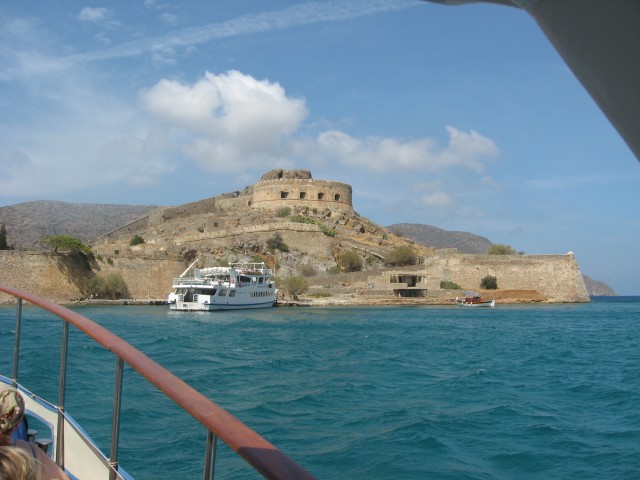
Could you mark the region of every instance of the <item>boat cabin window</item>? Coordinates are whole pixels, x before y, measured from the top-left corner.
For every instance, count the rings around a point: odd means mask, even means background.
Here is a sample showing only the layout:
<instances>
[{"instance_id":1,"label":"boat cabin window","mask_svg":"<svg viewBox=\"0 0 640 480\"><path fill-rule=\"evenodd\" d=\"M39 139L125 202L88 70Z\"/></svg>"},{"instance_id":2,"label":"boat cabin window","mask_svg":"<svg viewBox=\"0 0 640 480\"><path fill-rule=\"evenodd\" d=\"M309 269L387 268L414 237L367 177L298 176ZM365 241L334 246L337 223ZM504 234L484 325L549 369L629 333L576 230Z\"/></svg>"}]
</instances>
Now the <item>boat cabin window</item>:
<instances>
[{"instance_id":1,"label":"boat cabin window","mask_svg":"<svg viewBox=\"0 0 640 480\"><path fill-rule=\"evenodd\" d=\"M227 290L225 289L220 289L219 296L221 296L222 297L227 295Z\"/></svg>"},{"instance_id":2,"label":"boat cabin window","mask_svg":"<svg viewBox=\"0 0 640 480\"><path fill-rule=\"evenodd\" d=\"M236 290L230 290L229 293L229 297L235 297L236 293Z\"/></svg>"}]
</instances>

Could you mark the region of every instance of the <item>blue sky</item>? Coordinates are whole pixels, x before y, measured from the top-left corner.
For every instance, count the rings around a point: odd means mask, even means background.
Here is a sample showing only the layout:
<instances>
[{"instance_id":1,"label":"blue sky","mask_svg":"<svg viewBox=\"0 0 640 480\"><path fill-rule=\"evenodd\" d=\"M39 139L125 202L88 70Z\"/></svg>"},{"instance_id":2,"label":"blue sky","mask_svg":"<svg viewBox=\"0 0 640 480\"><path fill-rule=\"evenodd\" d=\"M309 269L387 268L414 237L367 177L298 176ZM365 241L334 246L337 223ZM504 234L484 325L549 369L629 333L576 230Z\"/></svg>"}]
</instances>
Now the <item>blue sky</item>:
<instances>
[{"instance_id":1,"label":"blue sky","mask_svg":"<svg viewBox=\"0 0 640 480\"><path fill-rule=\"evenodd\" d=\"M640 165L528 15L519 9L484 4L452 7L411 0L361 0L312 2L268 1L204 2L194 1L133 0L113 2L0 2L0 206L36 200L118 204L177 205L244 188L272 168L309 169L315 178L351 183L355 210L378 224L423 223L449 230L469 231L534 255L574 252L583 273L609 284L620 294L640 294L639 250Z\"/></svg>"}]
</instances>

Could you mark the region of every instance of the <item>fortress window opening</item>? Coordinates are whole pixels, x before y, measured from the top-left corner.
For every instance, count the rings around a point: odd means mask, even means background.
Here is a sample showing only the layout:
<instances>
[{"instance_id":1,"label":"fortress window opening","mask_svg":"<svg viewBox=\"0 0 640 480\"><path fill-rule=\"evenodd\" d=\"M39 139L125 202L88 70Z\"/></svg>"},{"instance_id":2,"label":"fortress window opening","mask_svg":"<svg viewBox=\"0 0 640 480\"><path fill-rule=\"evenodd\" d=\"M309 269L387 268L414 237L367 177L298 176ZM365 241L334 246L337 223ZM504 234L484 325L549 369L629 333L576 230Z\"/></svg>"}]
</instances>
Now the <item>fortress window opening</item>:
<instances>
[{"instance_id":1,"label":"fortress window opening","mask_svg":"<svg viewBox=\"0 0 640 480\"><path fill-rule=\"evenodd\" d=\"M334 196L334 200L336 201L340 201L341 198L340 194L335 194Z\"/></svg>"},{"instance_id":2,"label":"fortress window opening","mask_svg":"<svg viewBox=\"0 0 640 480\"><path fill-rule=\"evenodd\" d=\"M281 199L284 199L288 198L289 192L283 191L281 191L280 196Z\"/></svg>"},{"instance_id":3,"label":"fortress window opening","mask_svg":"<svg viewBox=\"0 0 640 480\"><path fill-rule=\"evenodd\" d=\"M302 191L304 192L300 192L299 197L301 199L307 198L306 197L306 192Z\"/></svg>"},{"instance_id":4,"label":"fortress window opening","mask_svg":"<svg viewBox=\"0 0 640 480\"><path fill-rule=\"evenodd\" d=\"M324 198L324 193L320 192L319 194L318 192L318 200L323 200Z\"/></svg>"}]
</instances>

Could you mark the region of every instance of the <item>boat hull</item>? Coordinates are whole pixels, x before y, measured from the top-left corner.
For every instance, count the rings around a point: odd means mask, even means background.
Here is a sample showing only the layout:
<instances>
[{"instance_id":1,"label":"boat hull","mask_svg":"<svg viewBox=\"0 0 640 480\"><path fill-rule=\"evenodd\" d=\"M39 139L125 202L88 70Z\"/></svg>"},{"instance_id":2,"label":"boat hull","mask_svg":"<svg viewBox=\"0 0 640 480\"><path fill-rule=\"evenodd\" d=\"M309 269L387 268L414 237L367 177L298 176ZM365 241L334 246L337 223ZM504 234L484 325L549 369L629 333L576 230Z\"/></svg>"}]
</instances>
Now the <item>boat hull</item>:
<instances>
[{"instance_id":1,"label":"boat hull","mask_svg":"<svg viewBox=\"0 0 640 480\"><path fill-rule=\"evenodd\" d=\"M489 301L475 302L458 302L458 306L463 307L495 307L495 300L487 300Z\"/></svg>"},{"instance_id":2,"label":"boat hull","mask_svg":"<svg viewBox=\"0 0 640 480\"><path fill-rule=\"evenodd\" d=\"M240 304L219 304L211 303L205 304L197 302L183 302L177 301L169 305L171 310L180 311L214 311L237 310L253 309L270 308L274 306L275 298L269 302L257 303L252 303L248 304L244 303Z\"/></svg>"}]
</instances>

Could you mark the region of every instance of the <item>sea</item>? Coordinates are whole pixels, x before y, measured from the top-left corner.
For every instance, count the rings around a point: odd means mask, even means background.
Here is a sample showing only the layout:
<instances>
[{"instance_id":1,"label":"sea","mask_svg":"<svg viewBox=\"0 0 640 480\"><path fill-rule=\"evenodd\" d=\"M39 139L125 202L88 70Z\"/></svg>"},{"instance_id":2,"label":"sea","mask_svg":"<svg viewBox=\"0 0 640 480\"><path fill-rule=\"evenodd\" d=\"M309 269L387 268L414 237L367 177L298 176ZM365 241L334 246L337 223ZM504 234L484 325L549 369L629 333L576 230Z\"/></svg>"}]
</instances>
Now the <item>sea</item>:
<instances>
[{"instance_id":1,"label":"sea","mask_svg":"<svg viewBox=\"0 0 640 480\"><path fill-rule=\"evenodd\" d=\"M173 312L164 306L79 306L72 309L108 328L239 418L319 479L414 479L640 479L640 297L599 297L586 304L533 305L499 305L494 308L465 308L442 306L318 307L206 313ZM136 479L202 479L206 431L194 420L140 379L131 368L125 368L119 462ZM105 452L109 451L115 361L112 355L71 328L66 408ZM60 324L53 316L27 305L23 312L20 381L50 400L57 400ZM215 474L216 479L247 479L262 478L222 443L218 449ZM0 356L4 371L12 362L11 344L15 326L15 307L0 307Z\"/></svg>"}]
</instances>

